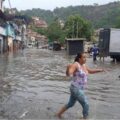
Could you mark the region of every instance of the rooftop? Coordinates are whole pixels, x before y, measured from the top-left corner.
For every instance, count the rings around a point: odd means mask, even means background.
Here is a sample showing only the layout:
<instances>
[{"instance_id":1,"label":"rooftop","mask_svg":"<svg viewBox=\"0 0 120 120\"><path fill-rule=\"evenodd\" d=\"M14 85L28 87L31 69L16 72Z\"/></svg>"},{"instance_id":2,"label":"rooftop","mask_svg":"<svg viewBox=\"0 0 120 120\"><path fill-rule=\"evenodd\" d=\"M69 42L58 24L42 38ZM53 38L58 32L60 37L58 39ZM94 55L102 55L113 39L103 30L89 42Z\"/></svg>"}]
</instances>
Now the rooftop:
<instances>
[{"instance_id":1,"label":"rooftop","mask_svg":"<svg viewBox=\"0 0 120 120\"><path fill-rule=\"evenodd\" d=\"M66 38L67 41L85 41L87 39L85 38Z\"/></svg>"}]
</instances>

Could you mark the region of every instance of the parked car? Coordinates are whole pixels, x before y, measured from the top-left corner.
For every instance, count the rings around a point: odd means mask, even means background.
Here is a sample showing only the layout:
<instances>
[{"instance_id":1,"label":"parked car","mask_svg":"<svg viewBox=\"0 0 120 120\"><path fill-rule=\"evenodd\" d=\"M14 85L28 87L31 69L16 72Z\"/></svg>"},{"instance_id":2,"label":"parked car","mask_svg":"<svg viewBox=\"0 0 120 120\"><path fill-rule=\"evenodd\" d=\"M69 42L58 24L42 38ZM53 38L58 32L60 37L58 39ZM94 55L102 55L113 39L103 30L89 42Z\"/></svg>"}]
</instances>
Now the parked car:
<instances>
[{"instance_id":1,"label":"parked car","mask_svg":"<svg viewBox=\"0 0 120 120\"><path fill-rule=\"evenodd\" d=\"M32 48L33 45L29 43L27 46L28 48Z\"/></svg>"}]
</instances>

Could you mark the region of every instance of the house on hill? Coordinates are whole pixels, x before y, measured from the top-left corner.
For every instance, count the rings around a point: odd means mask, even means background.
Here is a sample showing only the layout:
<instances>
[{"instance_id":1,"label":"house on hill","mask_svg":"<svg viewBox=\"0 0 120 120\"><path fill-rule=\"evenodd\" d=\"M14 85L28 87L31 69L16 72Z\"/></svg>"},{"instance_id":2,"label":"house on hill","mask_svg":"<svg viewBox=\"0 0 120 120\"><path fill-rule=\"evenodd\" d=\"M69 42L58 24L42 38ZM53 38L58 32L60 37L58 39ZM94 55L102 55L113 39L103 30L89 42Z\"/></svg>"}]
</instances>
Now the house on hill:
<instances>
[{"instance_id":1,"label":"house on hill","mask_svg":"<svg viewBox=\"0 0 120 120\"><path fill-rule=\"evenodd\" d=\"M43 20L38 17L32 17L33 22L36 27L39 28L47 28L48 26L45 20Z\"/></svg>"}]
</instances>

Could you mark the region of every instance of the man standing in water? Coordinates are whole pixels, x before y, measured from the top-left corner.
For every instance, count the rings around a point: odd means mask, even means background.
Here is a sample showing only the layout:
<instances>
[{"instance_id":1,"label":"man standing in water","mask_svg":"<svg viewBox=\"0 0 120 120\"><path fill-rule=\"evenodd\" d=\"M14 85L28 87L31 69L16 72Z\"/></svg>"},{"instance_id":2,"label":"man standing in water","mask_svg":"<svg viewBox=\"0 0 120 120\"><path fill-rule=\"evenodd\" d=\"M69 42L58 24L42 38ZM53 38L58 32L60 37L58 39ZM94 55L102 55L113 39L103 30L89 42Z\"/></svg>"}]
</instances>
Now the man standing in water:
<instances>
[{"instance_id":1,"label":"man standing in water","mask_svg":"<svg viewBox=\"0 0 120 120\"><path fill-rule=\"evenodd\" d=\"M93 48L92 47L93 59L94 63L97 59L97 55L99 54L99 50L97 46L95 44Z\"/></svg>"},{"instance_id":2,"label":"man standing in water","mask_svg":"<svg viewBox=\"0 0 120 120\"><path fill-rule=\"evenodd\" d=\"M76 55L75 62L67 67L66 74L68 76L72 76L72 82L70 88L70 93L71 93L69 101L65 106L63 106L57 114L58 117L61 118L62 118L62 114L71 107L73 107L77 100L80 103L83 109L83 119L87 119L89 114L89 105L86 97L84 93L84 89L87 83L87 77L88 73L92 74L100 72L102 72L105 70L101 69L91 69L85 65L86 61L86 55L84 53L80 53Z\"/></svg>"}]
</instances>

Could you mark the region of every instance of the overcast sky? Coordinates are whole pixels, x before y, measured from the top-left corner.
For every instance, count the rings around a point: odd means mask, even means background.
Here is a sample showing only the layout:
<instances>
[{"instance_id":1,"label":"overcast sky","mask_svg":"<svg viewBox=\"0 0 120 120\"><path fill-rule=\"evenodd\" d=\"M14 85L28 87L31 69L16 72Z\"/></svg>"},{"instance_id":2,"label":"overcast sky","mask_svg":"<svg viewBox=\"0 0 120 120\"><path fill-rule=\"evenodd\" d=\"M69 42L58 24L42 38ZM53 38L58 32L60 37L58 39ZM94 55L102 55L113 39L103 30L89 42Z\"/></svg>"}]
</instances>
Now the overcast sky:
<instances>
[{"instance_id":1,"label":"overcast sky","mask_svg":"<svg viewBox=\"0 0 120 120\"><path fill-rule=\"evenodd\" d=\"M47 10L52 10L57 7L66 7L72 5L72 6L81 5L93 5L94 3L98 3L99 5L104 4L115 1L120 1L118 0L10 0L11 2L11 6L14 7L15 7L19 10L23 10L35 8L39 8ZM8 0L5 0L4 6L10 8L8 2Z\"/></svg>"}]
</instances>

